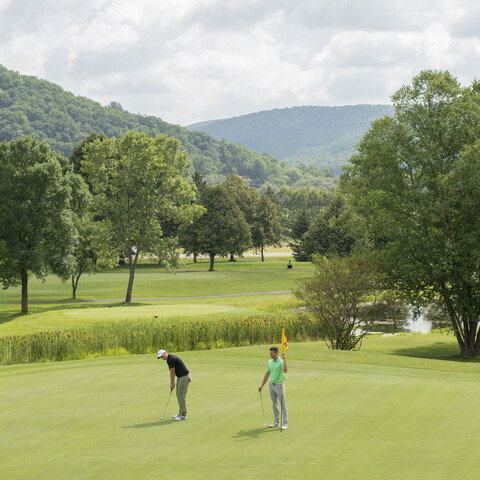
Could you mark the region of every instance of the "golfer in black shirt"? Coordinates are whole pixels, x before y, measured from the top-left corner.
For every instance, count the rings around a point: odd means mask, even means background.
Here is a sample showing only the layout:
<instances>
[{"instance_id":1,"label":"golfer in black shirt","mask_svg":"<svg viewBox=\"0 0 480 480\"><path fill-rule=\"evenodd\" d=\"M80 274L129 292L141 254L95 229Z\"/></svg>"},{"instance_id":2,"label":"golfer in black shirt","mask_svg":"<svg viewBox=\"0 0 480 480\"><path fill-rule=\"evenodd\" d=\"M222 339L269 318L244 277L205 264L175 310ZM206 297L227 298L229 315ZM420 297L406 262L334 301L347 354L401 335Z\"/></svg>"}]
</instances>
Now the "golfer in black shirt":
<instances>
[{"instance_id":1,"label":"golfer in black shirt","mask_svg":"<svg viewBox=\"0 0 480 480\"><path fill-rule=\"evenodd\" d=\"M179 407L179 413L172 418L177 421L186 420L187 418L186 396L191 378L189 372L184 363L178 356L167 353L164 349L158 350L157 359L161 358L167 361L167 364L170 371L170 389L172 392L175 387L175 375L177 378L177 389L176 393Z\"/></svg>"}]
</instances>

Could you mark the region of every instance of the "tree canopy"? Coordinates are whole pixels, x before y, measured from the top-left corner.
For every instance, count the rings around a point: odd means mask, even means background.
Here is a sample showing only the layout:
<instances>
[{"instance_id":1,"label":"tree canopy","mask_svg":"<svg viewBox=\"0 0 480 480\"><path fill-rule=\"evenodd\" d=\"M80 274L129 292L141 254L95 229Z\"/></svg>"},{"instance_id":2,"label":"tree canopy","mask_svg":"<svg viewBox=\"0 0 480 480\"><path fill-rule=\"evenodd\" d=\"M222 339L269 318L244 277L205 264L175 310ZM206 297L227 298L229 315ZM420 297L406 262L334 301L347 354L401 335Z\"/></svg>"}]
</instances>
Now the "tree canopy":
<instances>
[{"instance_id":1,"label":"tree canopy","mask_svg":"<svg viewBox=\"0 0 480 480\"><path fill-rule=\"evenodd\" d=\"M392 96L396 115L375 121L358 146L358 153L351 158L351 165L341 178L341 185L351 207L360 220L369 240L383 255L392 285L417 305L435 304L448 315L463 357L480 354L480 337L478 333L480 314L480 220L477 214L480 203L480 84L476 81L464 88L449 72L425 71L414 77L411 84L403 87Z\"/></svg>"},{"instance_id":2,"label":"tree canopy","mask_svg":"<svg viewBox=\"0 0 480 480\"><path fill-rule=\"evenodd\" d=\"M206 187L202 190L200 197L200 204L207 209L205 213L188 227L189 232L195 232L194 240L192 240L191 248L195 247L198 253L210 255L210 271L214 271L214 260L217 255L224 256L231 254L240 255L251 246L251 237L250 228L245 219L244 215L232 198L222 186Z\"/></svg>"},{"instance_id":3,"label":"tree canopy","mask_svg":"<svg viewBox=\"0 0 480 480\"><path fill-rule=\"evenodd\" d=\"M104 222L110 224L116 248L128 258L130 273L125 302L131 303L135 271L140 253L145 254L157 251L162 244L163 235L162 222L171 219L178 223L189 221L200 208L194 204L196 190L187 180L189 162L186 153L180 150L180 142L174 138L163 136L152 138L145 134L132 131L118 139L106 139L98 138L85 146L82 169L87 176L94 195L94 209Z\"/></svg>"},{"instance_id":4,"label":"tree canopy","mask_svg":"<svg viewBox=\"0 0 480 480\"><path fill-rule=\"evenodd\" d=\"M47 144L27 136L16 140L0 143L0 195L2 199L0 203L0 280L5 288L18 285L22 285L22 313L28 313L28 279L31 274L43 279L51 270L65 280L70 274L73 263L73 251L76 241L76 232L71 205L72 195L72 185L75 184L75 195L79 197L87 191L82 179L70 171L66 159L51 150Z\"/></svg>"}]
</instances>

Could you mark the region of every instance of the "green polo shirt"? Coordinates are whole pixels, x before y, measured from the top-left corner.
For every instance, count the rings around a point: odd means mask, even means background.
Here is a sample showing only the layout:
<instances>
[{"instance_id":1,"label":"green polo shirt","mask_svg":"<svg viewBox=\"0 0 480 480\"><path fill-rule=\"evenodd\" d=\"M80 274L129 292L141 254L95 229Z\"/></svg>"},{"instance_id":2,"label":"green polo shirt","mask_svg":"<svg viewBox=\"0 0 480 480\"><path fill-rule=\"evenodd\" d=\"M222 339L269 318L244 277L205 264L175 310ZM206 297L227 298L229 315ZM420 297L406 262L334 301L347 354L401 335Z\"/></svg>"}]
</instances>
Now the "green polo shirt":
<instances>
[{"instance_id":1,"label":"green polo shirt","mask_svg":"<svg viewBox=\"0 0 480 480\"><path fill-rule=\"evenodd\" d=\"M269 360L267 364L267 370L270 374L270 383L280 383L285 379L285 375L283 373L283 359L279 357L276 361L272 359Z\"/></svg>"}]
</instances>

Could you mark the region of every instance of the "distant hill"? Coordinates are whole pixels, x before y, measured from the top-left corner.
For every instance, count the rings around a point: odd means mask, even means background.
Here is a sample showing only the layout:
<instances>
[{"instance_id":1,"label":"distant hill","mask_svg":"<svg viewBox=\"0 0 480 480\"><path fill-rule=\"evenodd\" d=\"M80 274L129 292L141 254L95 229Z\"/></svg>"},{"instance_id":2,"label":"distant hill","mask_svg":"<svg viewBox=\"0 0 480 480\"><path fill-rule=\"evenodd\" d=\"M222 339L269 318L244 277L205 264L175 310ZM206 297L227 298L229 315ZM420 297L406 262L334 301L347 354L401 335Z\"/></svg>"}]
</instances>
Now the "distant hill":
<instances>
[{"instance_id":1,"label":"distant hill","mask_svg":"<svg viewBox=\"0 0 480 480\"><path fill-rule=\"evenodd\" d=\"M337 174L351 155L354 148L374 119L393 114L393 107L389 105L354 105L336 107L314 106L306 106L264 111L227 119L206 121L187 126L191 131L200 131L210 134L212 137L238 143L254 151L268 154L285 161L288 165L313 164L322 168L332 167Z\"/></svg>"},{"instance_id":2,"label":"distant hill","mask_svg":"<svg viewBox=\"0 0 480 480\"><path fill-rule=\"evenodd\" d=\"M194 168L198 169L210 183L217 183L230 173L244 176L251 185L259 187L266 183L276 185L330 187L336 182L331 176L324 176L321 170L311 170L288 167L271 155L256 153L241 145L215 139L207 133L189 130L180 126L167 123L156 117L133 114L124 110L120 104L113 102L108 106L102 106L98 103L87 98L75 95L50 82L11 71L0 65L0 141L11 140L24 135L30 135L38 139L47 141L52 148L68 156L73 147L92 132L101 132L110 137L119 137L131 130L144 132L152 136L163 134L177 137L188 152Z\"/></svg>"}]
</instances>

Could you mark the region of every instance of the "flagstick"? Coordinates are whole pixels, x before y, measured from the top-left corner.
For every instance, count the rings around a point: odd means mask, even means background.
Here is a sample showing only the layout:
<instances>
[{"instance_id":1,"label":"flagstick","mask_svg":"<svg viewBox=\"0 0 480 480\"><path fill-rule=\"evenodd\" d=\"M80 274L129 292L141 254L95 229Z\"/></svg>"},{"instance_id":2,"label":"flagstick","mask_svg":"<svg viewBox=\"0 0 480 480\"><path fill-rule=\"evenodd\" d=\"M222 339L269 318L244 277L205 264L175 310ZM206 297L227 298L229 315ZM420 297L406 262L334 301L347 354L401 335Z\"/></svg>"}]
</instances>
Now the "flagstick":
<instances>
[{"instance_id":1,"label":"flagstick","mask_svg":"<svg viewBox=\"0 0 480 480\"><path fill-rule=\"evenodd\" d=\"M283 418L283 398L282 400L283 393L283 364L282 367L282 379L281 386L280 405L280 432L282 432Z\"/></svg>"}]
</instances>

